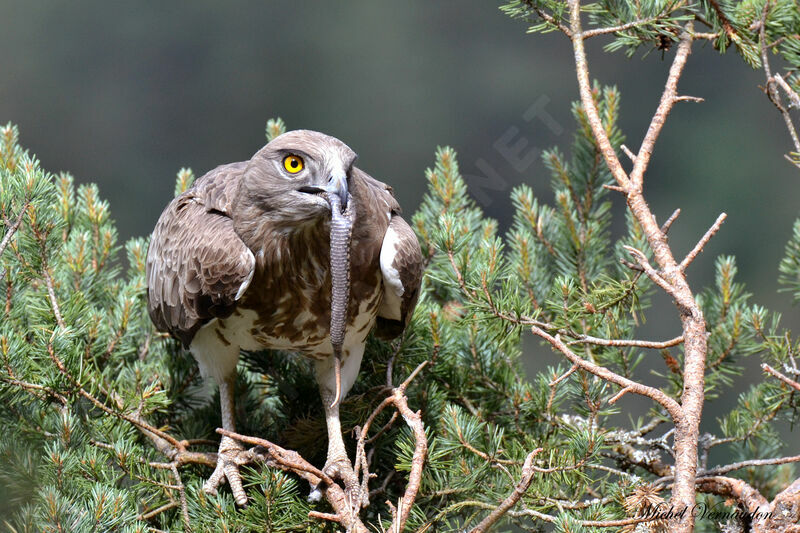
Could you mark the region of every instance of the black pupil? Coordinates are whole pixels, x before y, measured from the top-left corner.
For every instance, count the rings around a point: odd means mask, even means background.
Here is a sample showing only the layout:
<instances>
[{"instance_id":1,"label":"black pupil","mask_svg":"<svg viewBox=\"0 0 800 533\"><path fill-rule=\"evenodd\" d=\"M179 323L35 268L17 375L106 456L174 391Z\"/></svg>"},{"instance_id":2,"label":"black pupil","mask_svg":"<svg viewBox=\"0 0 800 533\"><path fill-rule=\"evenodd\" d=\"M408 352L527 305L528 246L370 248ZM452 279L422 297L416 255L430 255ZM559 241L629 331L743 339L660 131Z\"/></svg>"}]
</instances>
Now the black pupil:
<instances>
[{"instance_id":1,"label":"black pupil","mask_svg":"<svg viewBox=\"0 0 800 533\"><path fill-rule=\"evenodd\" d=\"M299 164L299 162L295 159L291 159L290 162L290 166L293 168L297 168Z\"/></svg>"}]
</instances>

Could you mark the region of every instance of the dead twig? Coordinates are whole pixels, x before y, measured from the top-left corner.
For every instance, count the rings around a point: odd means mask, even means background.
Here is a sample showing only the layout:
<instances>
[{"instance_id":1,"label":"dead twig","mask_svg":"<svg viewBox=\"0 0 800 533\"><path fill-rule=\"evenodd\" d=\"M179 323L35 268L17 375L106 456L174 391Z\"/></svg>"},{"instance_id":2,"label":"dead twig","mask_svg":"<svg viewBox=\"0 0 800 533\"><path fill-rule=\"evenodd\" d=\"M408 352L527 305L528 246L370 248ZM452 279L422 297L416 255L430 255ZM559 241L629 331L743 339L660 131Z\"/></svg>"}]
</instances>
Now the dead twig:
<instances>
[{"instance_id":1,"label":"dead twig","mask_svg":"<svg viewBox=\"0 0 800 533\"><path fill-rule=\"evenodd\" d=\"M608 403L611 405L615 404L619 399L627 393L631 391L630 387L626 387L621 390L615 395L611 398L609 399Z\"/></svg>"},{"instance_id":2,"label":"dead twig","mask_svg":"<svg viewBox=\"0 0 800 533\"><path fill-rule=\"evenodd\" d=\"M766 21L773 3L767 0L764 5L760 19L758 22L759 32L759 42L762 65L766 79L766 84L765 91L769 99L779 111L784 121L795 149L795 153L800 153L800 138L798 135L792 119L787 108L783 105L781 96L775 85L780 84L778 80L779 76L773 76L769 61L768 46L766 34ZM794 104L795 98L800 99L790 88L788 94ZM790 158L788 159L796 166L800 166L797 161Z\"/></svg>"},{"instance_id":3,"label":"dead twig","mask_svg":"<svg viewBox=\"0 0 800 533\"><path fill-rule=\"evenodd\" d=\"M649 398L657 402L667 410L675 421L683 419L680 405L672 398L659 389L638 383L613 372L606 368L584 359L575 354L561 339L559 335L553 336L536 326L531 326L531 332L549 342L555 349L563 354L575 365L605 380L629 389L635 393Z\"/></svg>"},{"instance_id":4,"label":"dead twig","mask_svg":"<svg viewBox=\"0 0 800 533\"><path fill-rule=\"evenodd\" d=\"M44 255L42 255L42 275L45 281L48 295L57 324L63 329L66 327L60 311L59 305L55 295L54 284L49 272L48 267Z\"/></svg>"},{"instance_id":5,"label":"dead twig","mask_svg":"<svg viewBox=\"0 0 800 533\"><path fill-rule=\"evenodd\" d=\"M773 78L777 83L784 91L791 102L792 102L790 106L795 108L800 109L800 95L790 87L783 77L779 74L775 74Z\"/></svg>"},{"instance_id":6,"label":"dead twig","mask_svg":"<svg viewBox=\"0 0 800 533\"><path fill-rule=\"evenodd\" d=\"M630 160L634 164L636 160L636 155L624 144L620 144L620 148L626 155Z\"/></svg>"},{"instance_id":7,"label":"dead twig","mask_svg":"<svg viewBox=\"0 0 800 533\"><path fill-rule=\"evenodd\" d=\"M143 513L138 516L139 520L150 520L160 514L164 512L174 508L178 506L178 502L173 501L165 504L157 508L147 512Z\"/></svg>"},{"instance_id":8,"label":"dead twig","mask_svg":"<svg viewBox=\"0 0 800 533\"><path fill-rule=\"evenodd\" d=\"M679 270L684 271L703 249L710 240L719 230L722 224L727 217L726 213L721 213L712 225L679 265Z\"/></svg>"},{"instance_id":9,"label":"dead twig","mask_svg":"<svg viewBox=\"0 0 800 533\"><path fill-rule=\"evenodd\" d=\"M662 233L666 235L674 222L677 219L681 212L681 211L678 207L670 216L665 222L660 229Z\"/></svg>"},{"instance_id":10,"label":"dead twig","mask_svg":"<svg viewBox=\"0 0 800 533\"><path fill-rule=\"evenodd\" d=\"M179 472L177 468L177 464L173 462L170 469L171 469L179 494L179 498L181 510L181 514L184 526L184 531L191 532L192 530L191 526L185 489Z\"/></svg>"},{"instance_id":11,"label":"dead twig","mask_svg":"<svg viewBox=\"0 0 800 533\"><path fill-rule=\"evenodd\" d=\"M706 470L702 470L698 472L698 477L716 476L726 474L732 471L751 467L777 465L800 462L800 455L791 456L776 458L747 460Z\"/></svg>"},{"instance_id":12,"label":"dead twig","mask_svg":"<svg viewBox=\"0 0 800 533\"><path fill-rule=\"evenodd\" d=\"M637 347L653 349L663 349L676 346L683 342L683 336L679 336L666 341L651 341L632 339L606 339L594 337L587 335L580 335L576 340L570 341L566 345L581 344L592 344L604 346L619 347Z\"/></svg>"},{"instance_id":13,"label":"dead twig","mask_svg":"<svg viewBox=\"0 0 800 533\"><path fill-rule=\"evenodd\" d=\"M622 24L616 26L597 28L590 30L584 31L581 36L584 40L592 37L621 32L633 28L651 23L657 20L664 15L661 12L659 15L642 19L638 19L634 21Z\"/></svg>"},{"instance_id":14,"label":"dead twig","mask_svg":"<svg viewBox=\"0 0 800 533\"><path fill-rule=\"evenodd\" d=\"M692 39L690 35L691 26L688 26L681 36L681 40L671 66L666 84L659 104L652 118L644 139L637 155L630 175L630 179L635 191L641 193L644 173L648 166L653 150L656 141L674 104L679 101L677 93L677 83L680 78L691 50Z\"/></svg>"},{"instance_id":15,"label":"dead twig","mask_svg":"<svg viewBox=\"0 0 800 533\"><path fill-rule=\"evenodd\" d=\"M784 383L798 391L800 391L800 383L791 379L784 374L776 370L769 365L765 363L761 365L761 366L764 371L772 375Z\"/></svg>"},{"instance_id":16,"label":"dead twig","mask_svg":"<svg viewBox=\"0 0 800 533\"><path fill-rule=\"evenodd\" d=\"M518 502L528 489L536 472L534 468L533 461L536 455L544 449L538 448L528 454L522 467L521 478L519 482L511 493L486 517L474 528L471 531L471 533L484 533Z\"/></svg>"},{"instance_id":17,"label":"dead twig","mask_svg":"<svg viewBox=\"0 0 800 533\"><path fill-rule=\"evenodd\" d=\"M624 246L623 248L631 254L637 261L638 265L649 278L666 292L671 295L674 291L674 288L659 272L655 270L649 262L645 254L639 250L630 246Z\"/></svg>"},{"instance_id":18,"label":"dead twig","mask_svg":"<svg viewBox=\"0 0 800 533\"><path fill-rule=\"evenodd\" d=\"M23 220L31 200L26 200L23 204L17 217L3 237L2 241L0 241L0 256L1 256L15 234L18 230Z\"/></svg>"}]
</instances>

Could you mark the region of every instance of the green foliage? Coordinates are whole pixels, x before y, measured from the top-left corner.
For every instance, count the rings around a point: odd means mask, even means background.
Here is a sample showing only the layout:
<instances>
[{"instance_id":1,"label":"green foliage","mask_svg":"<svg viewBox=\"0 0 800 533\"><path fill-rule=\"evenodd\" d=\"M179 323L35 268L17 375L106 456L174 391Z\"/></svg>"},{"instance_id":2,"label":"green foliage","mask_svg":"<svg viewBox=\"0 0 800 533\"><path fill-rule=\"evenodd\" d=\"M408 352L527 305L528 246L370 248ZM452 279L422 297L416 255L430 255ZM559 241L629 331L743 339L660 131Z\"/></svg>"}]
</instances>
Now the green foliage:
<instances>
[{"instance_id":1,"label":"green foliage","mask_svg":"<svg viewBox=\"0 0 800 533\"><path fill-rule=\"evenodd\" d=\"M779 55L786 66L789 83L798 91L800 80L797 75L800 64L800 11L795 0L701 0L697 2L678 0L650 0L633 2L618 0L600 0L581 5L581 11L587 15L583 30L612 35L613 39L604 45L605 51L623 51L630 56L642 47L647 51L668 49L679 40L681 32L685 29L694 34L703 34L702 38L711 40L713 47L723 53L732 45L748 65L755 68L762 67L762 46L768 54ZM547 32L569 27L569 14L566 0L513 0L500 7L508 16L525 20L529 25L528 32Z\"/></svg>"},{"instance_id":2,"label":"green foliage","mask_svg":"<svg viewBox=\"0 0 800 533\"><path fill-rule=\"evenodd\" d=\"M280 135L286 131L286 126L284 122L280 117L275 119L268 119L266 126L266 138L268 142Z\"/></svg>"},{"instance_id":3,"label":"green foliage","mask_svg":"<svg viewBox=\"0 0 800 533\"><path fill-rule=\"evenodd\" d=\"M553 363L528 379L523 368L522 338L533 323L557 334L583 357L631 379L642 379L644 358L662 358L665 370L646 379L675 397L682 390L680 345L661 350L586 343L587 335L604 339L635 339L644 321L653 287L644 275L619 263L626 245L647 249L641 228L628 216L623 234L613 235L609 173L596 147L583 108L573 106L576 128L569 156L555 148L543 154L555 200L548 206L526 185L511 192L515 221L505 237L470 197L452 148L437 148L434 167L426 171L429 190L411 223L420 238L427 267L422 296L410 328L395 344L369 341L359 380L341 408L345 433L363 422L385 396L386 385L397 385L423 361L429 364L406 390L411 408L421 410L430 443L420 493L407 524L412 529L448 531L473 527L515 489L527 455L540 447L531 487L503 520L534 532L550 520L557 531L583 531L581 521L621 519L669 496L650 484L658 478L646 466L664 458L671 422L654 404L643 420L626 421L616 403L620 390L538 348L535 356ZM264 466L243 468L250 505L238 511L227 489L212 497L201 490L211 468L187 464L174 469L137 425L140 420L188 442L193 451L215 451L219 421L218 400L200 378L194 360L172 340L153 330L145 309L144 275L147 239L133 239L124 246L128 262L121 261L109 209L95 186L77 186L69 175L49 175L18 143L16 128L2 128L0 203L4 227L0 272L6 297L0 331L0 515L10 531L333 531L335 525L308 517L309 511L328 512L326 505L306 502L309 487L294 476ZM325 421L309 363L288 353L244 353L237 381L237 425L240 432L270 439L321 466L325 456ZM741 358L755 355L784 371L799 347L774 314L748 302L751 296L735 280L735 261L718 258L716 283L698 296L708 323L709 347L706 397L713 401L741 371ZM707 449L722 445L741 459L780 453L774 422L795 416L798 398L777 380L766 379L751 388L719 423L717 434L702 437ZM404 425L383 412L375 421L369 450L373 494L361 518L376 529L389 525L384 500L395 501L403 494L414 451L414 438ZM621 97L614 87L594 88L604 126L615 148L623 141L617 125ZM785 466L741 473L766 494L774 494L792 470ZM799 234L797 227L780 270L789 287L797 294ZM194 176L183 168L176 179L176 195L191 185ZM267 123L268 137L286 130L280 120Z\"/></svg>"}]
</instances>

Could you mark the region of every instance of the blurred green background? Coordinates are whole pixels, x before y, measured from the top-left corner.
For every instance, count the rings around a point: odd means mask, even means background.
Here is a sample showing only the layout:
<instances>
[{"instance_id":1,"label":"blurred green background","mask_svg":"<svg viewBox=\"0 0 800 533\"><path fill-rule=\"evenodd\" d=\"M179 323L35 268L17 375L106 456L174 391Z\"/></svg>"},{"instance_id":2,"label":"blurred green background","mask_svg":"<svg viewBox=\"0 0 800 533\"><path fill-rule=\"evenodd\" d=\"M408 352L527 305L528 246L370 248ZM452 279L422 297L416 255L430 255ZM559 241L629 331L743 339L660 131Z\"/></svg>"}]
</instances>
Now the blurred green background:
<instances>
[{"instance_id":1,"label":"blurred green background","mask_svg":"<svg viewBox=\"0 0 800 533\"><path fill-rule=\"evenodd\" d=\"M0 9L0 121L19 124L23 144L39 156L47 170L71 172L79 182L98 182L118 223L122 239L150 232L162 208L171 198L176 170L189 165L198 176L218 164L247 159L263 144L265 119L281 115L290 127L317 129L341 138L360 154L360 168L393 185L407 213L413 213L425 190L424 169L432 163L435 146L447 144L458 150L463 173L485 177L489 167L500 176L478 192L484 209L506 229L511 211L508 193L513 186L526 182L548 201L550 178L540 161L514 168L495 147L498 139L527 140L526 153L558 145L568 151L573 128L569 105L577 96L571 46L562 35L526 35L526 25L502 16L496 3L483 0L307 2L289 1L102 2L24 2L1 0ZM678 255L688 251L722 210L730 215L722 230L690 269L690 281L696 289L712 281L714 256L736 254L741 276L758 302L785 313L787 327L800 322L788 294L777 294L777 266L797 212L796 193L800 172L782 158L791 146L781 118L759 88L764 74L750 69L732 52L724 56L698 42L680 85L681 93L706 98L703 104L681 103L673 113L659 141L646 180L646 196L662 221L678 206L683 211L669 238ZM673 52L641 54L632 59L602 53L600 39L589 43L592 76L622 89L622 127L632 148L638 147L659 97ZM674 336L679 322L669 301L659 295L646 329L655 336ZM558 359L547 350L530 345L550 365ZM545 111L528 121L523 114L534 104ZM752 360L749 379L759 379L760 371ZM617 223L621 228L623 203L618 200Z\"/></svg>"}]
</instances>

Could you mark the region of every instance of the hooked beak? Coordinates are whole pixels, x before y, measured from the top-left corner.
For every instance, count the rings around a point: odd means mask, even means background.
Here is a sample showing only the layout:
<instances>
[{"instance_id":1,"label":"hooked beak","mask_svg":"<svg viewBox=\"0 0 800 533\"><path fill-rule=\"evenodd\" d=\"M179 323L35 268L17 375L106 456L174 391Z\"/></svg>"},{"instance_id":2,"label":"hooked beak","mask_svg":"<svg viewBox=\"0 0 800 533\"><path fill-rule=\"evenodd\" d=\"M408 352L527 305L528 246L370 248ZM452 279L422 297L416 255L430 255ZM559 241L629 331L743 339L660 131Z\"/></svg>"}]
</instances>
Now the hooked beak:
<instances>
[{"instance_id":1,"label":"hooked beak","mask_svg":"<svg viewBox=\"0 0 800 533\"><path fill-rule=\"evenodd\" d=\"M349 193L346 174L343 172L335 172L330 175L327 183L324 187L314 186L304 186L297 190L301 192L312 194L316 194L326 192L330 194L335 194L340 200L341 208L344 209L347 207Z\"/></svg>"},{"instance_id":2,"label":"hooked beak","mask_svg":"<svg viewBox=\"0 0 800 533\"><path fill-rule=\"evenodd\" d=\"M348 193L347 175L343 172L334 172L329 178L328 183L324 189L326 192L337 195L339 198L343 210L347 207Z\"/></svg>"}]
</instances>

